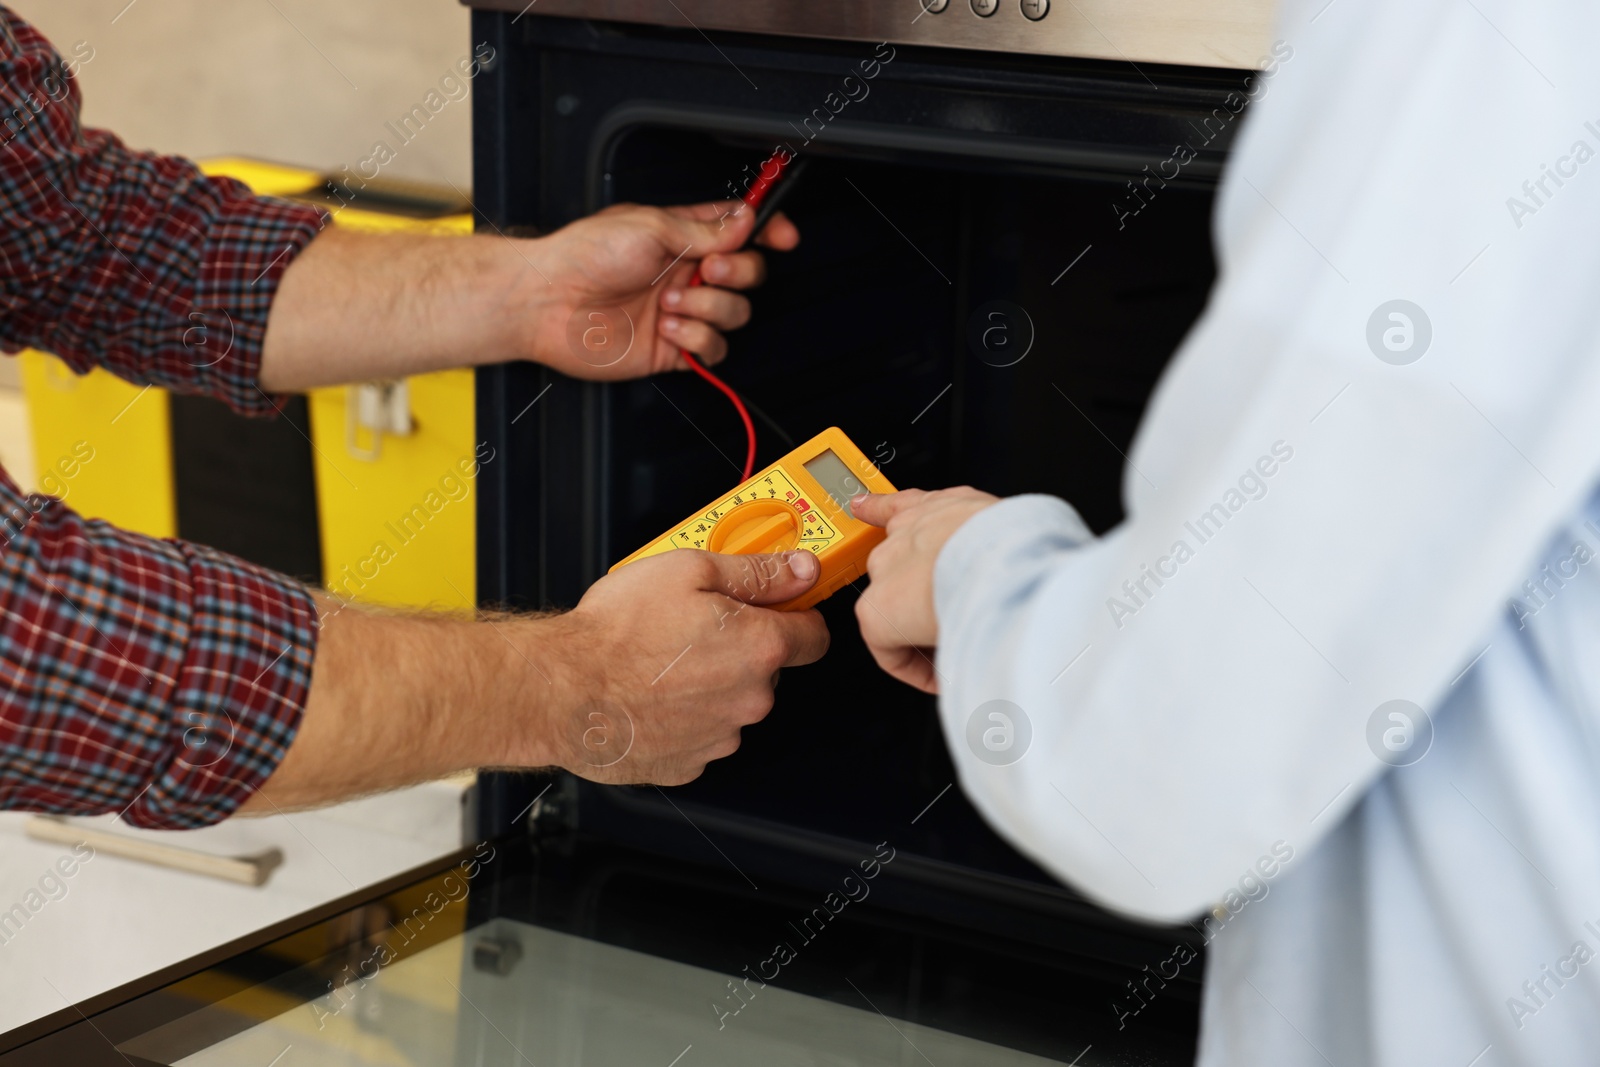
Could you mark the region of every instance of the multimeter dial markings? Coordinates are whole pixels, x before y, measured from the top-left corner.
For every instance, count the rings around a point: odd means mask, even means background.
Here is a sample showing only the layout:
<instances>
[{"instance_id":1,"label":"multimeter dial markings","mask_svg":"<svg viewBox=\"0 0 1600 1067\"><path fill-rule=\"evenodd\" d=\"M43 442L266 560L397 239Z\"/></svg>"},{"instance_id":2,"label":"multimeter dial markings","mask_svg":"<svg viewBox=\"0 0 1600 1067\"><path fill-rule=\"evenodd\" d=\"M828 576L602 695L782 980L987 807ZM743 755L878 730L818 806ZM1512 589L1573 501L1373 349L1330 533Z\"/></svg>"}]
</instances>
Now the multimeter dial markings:
<instances>
[{"instance_id":1,"label":"multimeter dial markings","mask_svg":"<svg viewBox=\"0 0 1600 1067\"><path fill-rule=\"evenodd\" d=\"M782 469L773 469L752 480L665 539L666 546L736 553L753 553L785 551L800 546L819 552L841 536L821 515Z\"/></svg>"},{"instance_id":2,"label":"multimeter dial markings","mask_svg":"<svg viewBox=\"0 0 1600 1067\"><path fill-rule=\"evenodd\" d=\"M801 536L802 541L810 541L815 540L827 542L832 540L835 536L835 532L829 524L822 520L819 514L813 511L803 516L803 526Z\"/></svg>"}]
</instances>

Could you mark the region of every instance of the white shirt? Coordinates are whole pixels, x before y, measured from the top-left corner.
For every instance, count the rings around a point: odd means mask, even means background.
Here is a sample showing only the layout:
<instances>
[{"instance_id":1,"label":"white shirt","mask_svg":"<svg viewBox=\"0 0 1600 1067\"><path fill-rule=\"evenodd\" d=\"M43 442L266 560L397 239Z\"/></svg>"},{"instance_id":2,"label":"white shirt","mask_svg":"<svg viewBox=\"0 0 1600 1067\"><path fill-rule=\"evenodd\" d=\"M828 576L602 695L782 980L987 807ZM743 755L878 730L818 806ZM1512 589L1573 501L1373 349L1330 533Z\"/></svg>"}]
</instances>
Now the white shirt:
<instances>
[{"instance_id":1,"label":"white shirt","mask_svg":"<svg viewBox=\"0 0 1600 1067\"><path fill-rule=\"evenodd\" d=\"M1164 374L1124 475L1127 521L1095 539L1062 501L1032 495L1003 502L964 525L937 561L941 711L964 788L999 831L1057 875L1111 910L1174 922L1214 909L1199 1062L1237 1067L1307 1064L1479 1067L1600 1063L1600 924L1600 422L1600 7L1541 0L1289 0L1277 34L1290 48L1251 107L1220 196L1216 225L1220 275L1206 312Z\"/></svg>"}]
</instances>

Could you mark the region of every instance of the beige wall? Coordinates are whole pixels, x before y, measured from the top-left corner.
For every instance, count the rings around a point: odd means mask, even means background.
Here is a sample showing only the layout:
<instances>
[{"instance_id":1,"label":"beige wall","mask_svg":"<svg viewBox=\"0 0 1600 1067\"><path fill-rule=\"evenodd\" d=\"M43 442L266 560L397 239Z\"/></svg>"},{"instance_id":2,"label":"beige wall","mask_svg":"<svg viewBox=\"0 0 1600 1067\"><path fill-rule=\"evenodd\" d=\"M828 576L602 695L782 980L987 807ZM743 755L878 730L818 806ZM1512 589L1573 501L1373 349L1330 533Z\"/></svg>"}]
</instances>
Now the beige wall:
<instances>
[{"instance_id":1,"label":"beige wall","mask_svg":"<svg viewBox=\"0 0 1600 1067\"><path fill-rule=\"evenodd\" d=\"M80 68L85 123L115 131L133 146L194 157L238 153L331 170L369 157L377 138L396 143L383 126L411 110L472 48L467 10L453 0L132 0L7 0L10 8L42 30L64 54L81 40L93 47L93 58ZM470 186L470 102L449 102L383 171L383 175Z\"/></svg>"}]
</instances>

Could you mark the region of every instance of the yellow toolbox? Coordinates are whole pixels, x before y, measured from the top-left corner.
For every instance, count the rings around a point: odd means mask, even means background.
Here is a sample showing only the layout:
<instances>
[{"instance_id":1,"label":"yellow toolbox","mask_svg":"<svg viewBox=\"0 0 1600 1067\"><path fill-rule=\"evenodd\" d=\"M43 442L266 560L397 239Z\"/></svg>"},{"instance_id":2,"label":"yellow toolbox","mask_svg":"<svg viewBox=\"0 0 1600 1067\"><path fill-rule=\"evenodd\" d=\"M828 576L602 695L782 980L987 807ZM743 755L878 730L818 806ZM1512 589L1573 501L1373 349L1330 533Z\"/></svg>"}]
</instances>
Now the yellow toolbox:
<instances>
[{"instance_id":1,"label":"yellow toolbox","mask_svg":"<svg viewBox=\"0 0 1600 1067\"><path fill-rule=\"evenodd\" d=\"M97 367L81 378L54 357L33 349L20 353L22 383L27 404L38 486L43 492L61 498L85 517L103 518L125 528L156 537L176 536L175 490L171 454L168 396L162 389L132 385Z\"/></svg>"},{"instance_id":2,"label":"yellow toolbox","mask_svg":"<svg viewBox=\"0 0 1600 1067\"><path fill-rule=\"evenodd\" d=\"M308 399L324 587L358 602L468 610L475 604L476 473L490 454L476 447L472 370L462 369L416 376L403 381L313 390ZM51 355L23 352L23 376L40 479L83 514L156 536L179 535L168 397L162 389L133 386L100 369L79 378ZM361 192L357 209L321 193L325 177L313 171L240 158L223 158L200 164L205 173L238 178L259 194L317 200L335 214L336 224L353 231L469 234L473 217L465 210L430 216L380 192ZM86 445L93 457L82 461Z\"/></svg>"}]
</instances>

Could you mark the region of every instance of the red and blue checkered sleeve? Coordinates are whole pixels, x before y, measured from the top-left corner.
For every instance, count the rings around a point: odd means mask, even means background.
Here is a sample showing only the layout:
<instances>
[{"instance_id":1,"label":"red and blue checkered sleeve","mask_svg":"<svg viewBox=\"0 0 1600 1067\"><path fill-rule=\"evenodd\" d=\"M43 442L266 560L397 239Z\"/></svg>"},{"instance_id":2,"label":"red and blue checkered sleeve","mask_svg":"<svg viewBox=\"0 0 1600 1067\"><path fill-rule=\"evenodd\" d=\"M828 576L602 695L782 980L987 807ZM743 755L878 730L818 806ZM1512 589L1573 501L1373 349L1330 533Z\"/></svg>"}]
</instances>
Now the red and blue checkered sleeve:
<instances>
[{"instance_id":1,"label":"red and blue checkered sleeve","mask_svg":"<svg viewBox=\"0 0 1600 1067\"><path fill-rule=\"evenodd\" d=\"M0 347L13 352L28 346L52 352L81 374L98 365L132 382L215 396L243 414L272 415L275 402L258 388L262 344L270 307L285 269L326 223L327 214L312 206L252 196L239 181L207 177L186 160L130 150L108 132L81 129L76 67L84 60L77 50L70 64L29 24L0 6Z\"/></svg>"},{"instance_id":2,"label":"red and blue checkered sleeve","mask_svg":"<svg viewBox=\"0 0 1600 1067\"><path fill-rule=\"evenodd\" d=\"M0 808L75 814L119 812L127 822L145 827L184 828L210 824L229 817L278 767L297 731L309 689L318 628L316 605L305 590L281 576L201 546L140 536L80 517L54 497L26 495L0 470ZM92 462L92 450L75 461Z\"/></svg>"}]
</instances>

